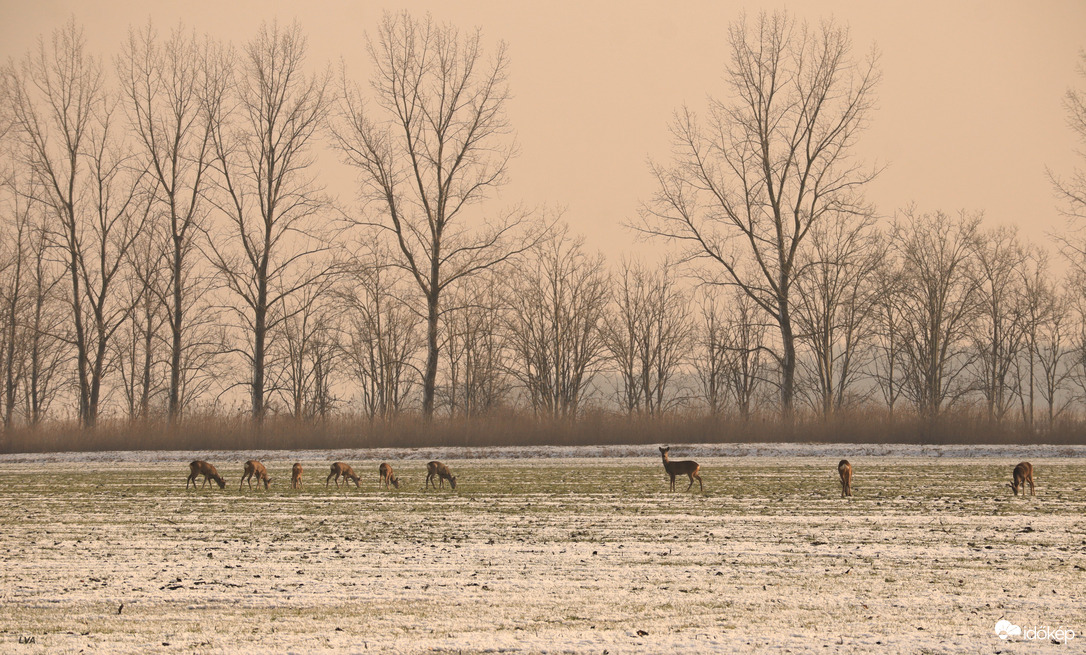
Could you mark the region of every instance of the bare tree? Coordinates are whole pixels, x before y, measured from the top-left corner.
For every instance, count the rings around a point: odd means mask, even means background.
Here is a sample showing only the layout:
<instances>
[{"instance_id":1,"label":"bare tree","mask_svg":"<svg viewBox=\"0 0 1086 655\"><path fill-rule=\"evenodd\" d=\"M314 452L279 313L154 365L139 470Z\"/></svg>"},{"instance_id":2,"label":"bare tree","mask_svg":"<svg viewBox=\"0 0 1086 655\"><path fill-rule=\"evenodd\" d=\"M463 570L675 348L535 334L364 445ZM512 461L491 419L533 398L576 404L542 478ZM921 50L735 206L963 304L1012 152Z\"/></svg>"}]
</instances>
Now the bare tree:
<instances>
[{"instance_id":1,"label":"bare tree","mask_svg":"<svg viewBox=\"0 0 1086 655\"><path fill-rule=\"evenodd\" d=\"M71 286L72 344L75 350L80 423L92 428L97 418L103 377L108 367L109 341L131 311L112 289L122 270L126 254L146 222L147 210L142 183L145 171L133 165L114 121L115 100L105 91L101 64L87 53L82 30L72 21L54 33L49 48L42 38L36 51L28 55L17 72L11 65L6 69L16 122L29 154L27 164L42 192L36 200L46 206L53 219L51 231L54 242L65 254Z\"/></svg>"},{"instance_id":2,"label":"bare tree","mask_svg":"<svg viewBox=\"0 0 1086 655\"><path fill-rule=\"evenodd\" d=\"M49 43L41 38L36 49L25 57L18 68L11 64L4 68L15 126L26 145L26 165L40 182L41 194L38 198L49 210L65 245L67 273L70 283L70 299L73 330L72 340L77 350L78 417L85 426L90 422L90 375L87 369L86 330L80 272L80 229L86 208L83 194L88 176L83 163L88 150L91 125L103 99L103 81L100 63L87 53L83 33L72 18L63 28L54 32Z\"/></svg>"},{"instance_id":3,"label":"bare tree","mask_svg":"<svg viewBox=\"0 0 1086 655\"><path fill-rule=\"evenodd\" d=\"M288 316L283 322L283 333L278 346L283 350L281 377L282 383L275 386L286 401L289 415L299 420L315 417L325 418L332 406L331 379L339 350L335 337L335 308L332 304L331 290L335 282L334 276L328 276L318 282L310 285L293 295L285 306Z\"/></svg>"},{"instance_id":4,"label":"bare tree","mask_svg":"<svg viewBox=\"0 0 1086 655\"><path fill-rule=\"evenodd\" d=\"M1071 293L1058 291L1049 277L1045 259L1037 259L1032 273L1024 276L1024 299L1026 303L1025 363L1016 370L1021 399L1023 420L1027 427L1033 428L1036 414L1035 393L1039 393L1045 404L1045 429L1051 431L1057 418L1067 409L1073 397L1064 390L1072 374L1073 332Z\"/></svg>"},{"instance_id":5,"label":"bare tree","mask_svg":"<svg viewBox=\"0 0 1086 655\"><path fill-rule=\"evenodd\" d=\"M168 307L160 302L164 278L168 273L159 266L165 252L152 224L129 251L130 273L124 281L124 290L133 309L127 324L113 344L115 351L115 367L119 373L129 419L145 420L149 418L156 397L165 390L163 379L169 380L168 371L161 366L167 358L162 351L163 339L162 329L168 320Z\"/></svg>"},{"instance_id":6,"label":"bare tree","mask_svg":"<svg viewBox=\"0 0 1086 655\"><path fill-rule=\"evenodd\" d=\"M620 405L624 411L658 415L676 403L672 382L686 356L690 333L686 295L678 289L673 268L667 261L658 270L652 271L643 264L624 261L614 282L612 308L603 328L604 341L621 380L619 395Z\"/></svg>"},{"instance_id":7,"label":"bare tree","mask_svg":"<svg viewBox=\"0 0 1086 655\"><path fill-rule=\"evenodd\" d=\"M21 341L25 360L23 366L23 395L25 399L25 413L27 424L33 428L43 421L61 388L59 382L67 372L66 368L70 361L71 319L63 295L65 272L63 263L51 259L51 238L45 223L46 217L35 211L35 219L28 232L28 259L24 271L28 304L23 325L25 336Z\"/></svg>"},{"instance_id":8,"label":"bare tree","mask_svg":"<svg viewBox=\"0 0 1086 655\"><path fill-rule=\"evenodd\" d=\"M724 372L730 394L733 398L741 419L746 422L750 419L761 390L770 377L771 369L768 360L767 333L768 327L760 317L764 316L751 298L740 290L736 290L732 297L730 316L725 320L722 332L721 350L724 356Z\"/></svg>"},{"instance_id":9,"label":"bare tree","mask_svg":"<svg viewBox=\"0 0 1086 655\"><path fill-rule=\"evenodd\" d=\"M115 335L130 318L132 311L143 295L126 296L119 287L130 273L130 254L150 221L153 191L142 186L146 171L133 161L121 136L115 136L114 105L110 98L110 105L103 108L100 121L91 134L92 149L88 154L92 183L93 211L74 246L79 249L78 258L86 311L87 342L77 345L77 352L87 358L86 367L89 371L89 404L84 424L92 427L97 419L105 375L110 370L112 356L111 343Z\"/></svg>"},{"instance_id":10,"label":"bare tree","mask_svg":"<svg viewBox=\"0 0 1086 655\"><path fill-rule=\"evenodd\" d=\"M480 416L500 407L506 402L511 387L507 374L507 337L501 328L506 322L506 305L497 277L501 269L493 269L486 275L478 275L465 279L449 294L451 301L442 311L445 337L444 348L449 363L446 384L439 391L449 409L450 415Z\"/></svg>"},{"instance_id":11,"label":"bare tree","mask_svg":"<svg viewBox=\"0 0 1086 655\"><path fill-rule=\"evenodd\" d=\"M325 117L329 96L327 74L305 76L306 39L296 23L286 28L264 24L255 38L246 44L236 69L231 66L232 53L222 52L209 63L209 84L219 89L205 95L214 154L214 189L209 195L226 227L207 241L209 256L225 287L241 301L232 309L244 331L246 344L237 350L252 368L249 380L252 419L259 426L266 411L266 369L270 335L292 314L284 306L289 298L328 274L328 264L316 257L327 248L317 220L327 203L316 184L316 173L312 168L316 138ZM226 102L219 103L230 89Z\"/></svg>"},{"instance_id":12,"label":"bare tree","mask_svg":"<svg viewBox=\"0 0 1086 655\"><path fill-rule=\"evenodd\" d=\"M587 391L605 358L605 346L601 329L610 295L610 283L602 255L590 256L583 251L583 239L570 237L567 225L530 252L527 262L510 280L509 295L511 305L508 328L512 354L511 371L524 389L534 412L556 418L575 418Z\"/></svg>"},{"instance_id":13,"label":"bare tree","mask_svg":"<svg viewBox=\"0 0 1086 655\"><path fill-rule=\"evenodd\" d=\"M1013 228L998 228L976 234L976 240L973 273L977 290L978 313L973 324L973 339L977 356L975 360L978 383L985 400L989 420L1001 422L1014 405L1016 389L1012 375L1022 353L1027 335L1027 300L1023 274L1029 256Z\"/></svg>"},{"instance_id":14,"label":"bare tree","mask_svg":"<svg viewBox=\"0 0 1086 655\"><path fill-rule=\"evenodd\" d=\"M710 415L715 417L734 407L743 421L749 420L755 407L755 402L768 377L766 337L767 326L757 319L764 315L751 299L739 290L729 287L726 304L718 295L719 288L706 287L700 304L701 320L693 335L693 354L690 359L696 373L702 394Z\"/></svg>"},{"instance_id":15,"label":"bare tree","mask_svg":"<svg viewBox=\"0 0 1086 655\"><path fill-rule=\"evenodd\" d=\"M693 337L695 343L691 360L696 373L700 390L710 416L715 418L721 414L725 406L728 388L727 381L728 352L725 347L725 335L726 318L714 292L701 295L699 306L700 321L694 330Z\"/></svg>"},{"instance_id":16,"label":"bare tree","mask_svg":"<svg viewBox=\"0 0 1086 655\"><path fill-rule=\"evenodd\" d=\"M947 404L958 399L971 389L966 373L972 361L968 343L971 325L978 312L978 277L974 272L974 254L980 218L963 213L955 219L941 213L918 215L911 209L905 211L895 226L892 247L901 264L897 304L901 353L903 392L914 404L919 414L931 420L937 418Z\"/></svg>"},{"instance_id":17,"label":"bare tree","mask_svg":"<svg viewBox=\"0 0 1086 655\"><path fill-rule=\"evenodd\" d=\"M707 262L708 276L739 287L774 320L780 331L781 403L786 418L792 416L796 369L796 332L793 297L799 251L813 227L827 218L843 214L866 215L870 212L862 197L863 186L876 175L853 160L852 150L873 106L877 74L874 55L861 65L853 60L849 31L827 20L816 30L784 13L761 14L751 26L744 17L730 28L731 61L725 74L731 97L729 101L711 100L708 120L703 124L689 107L678 111L671 127L676 155L672 166L652 165L659 191L642 212L641 231L681 243L686 260Z\"/></svg>"},{"instance_id":18,"label":"bare tree","mask_svg":"<svg viewBox=\"0 0 1086 655\"><path fill-rule=\"evenodd\" d=\"M1072 228L1077 235L1081 236L1082 227L1076 223L1086 218L1086 169L1075 169L1068 178L1061 177L1051 170L1047 171L1058 197L1063 204L1062 212L1072 221ZM1086 91L1069 89L1065 96L1065 105L1068 115L1068 123L1080 142L1086 143ZM1081 240L1060 238L1061 243L1065 246L1080 270L1086 270L1083 260L1086 250ZM1086 51L1080 52L1079 73L1086 79Z\"/></svg>"},{"instance_id":19,"label":"bare tree","mask_svg":"<svg viewBox=\"0 0 1086 655\"><path fill-rule=\"evenodd\" d=\"M903 391L902 335L903 329L902 313L904 312L902 283L904 274L899 261L891 253L887 253L877 273L877 296L873 320L875 324L875 338L873 343L872 368L875 381L892 420L895 414L898 400L902 397Z\"/></svg>"},{"instance_id":20,"label":"bare tree","mask_svg":"<svg viewBox=\"0 0 1086 655\"><path fill-rule=\"evenodd\" d=\"M864 370L871 353L868 347L877 327L874 317L878 299L877 274L886 249L873 225L873 217L831 216L811 229L808 247L801 254L796 284L797 296L795 316L803 341L810 346L812 360L808 366L815 383L810 391L823 418L841 409L856 391L857 382Z\"/></svg>"},{"instance_id":21,"label":"bare tree","mask_svg":"<svg viewBox=\"0 0 1086 655\"><path fill-rule=\"evenodd\" d=\"M358 222L373 225L392 237L398 251L397 264L405 269L418 285L426 303L427 357L423 375L423 415L428 419L433 416L439 357L439 329L443 292L457 282L508 261L531 247L538 238L526 213L517 209L471 226L472 210L505 182L508 163L515 150L505 110L508 98L506 46L501 42L490 61L485 58L479 29L463 37L453 26L436 24L430 17L418 21L406 13L385 14L377 38L366 42L375 71L370 84L374 101L368 106L360 92L344 80L340 119L332 130L347 162L359 169L363 205L378 216Z\"/></svg>"},{"instance_id":22,"label":"bare tree","mask_svg":"<svg viewBox=\"0 0 1086 655\"><path fill-rule=\"evenodd\" d=\"M32 259L31 236L33 228L32 189L22 188L22 184L33 184L33 178L13 169L0 183L0 189L4 202L0 207L0 385L0 420L5 430L10 429L13 423L18 392L24 368L27 328L26 323L29 294L27 269Z\"/></svg>"},{"instance_id":23,"label":"bare tree","mask_svg":"<svg viewBox=\"0 0 1086 655\"><path fill-rule=\"evenodd\" d=\"M344 316L346 335L343 339L344 354L351 376L358 382L363 410L371 418L389 419L404 410L412 389L417 385L417 355L424 347L424 339L420 331L421 317L411 310L411 303L400 296L407 291L404 280L396 275L403 270L389 265L388 252L378 246L354 257L343 269L342 283L337 294Z\"/></svg>"},{"instance_id":24,"label":"bare tree","mask_svg":"<svg viewBox=\"0 0 1086 655\"><path fill-rule=\"evenodd\" d=\"M217 106L222 99L205 95L223 93L223 87L207 77L215 71L204 64L204 53L194 34L188 36L180 25L164 40L160 37L150 22L138 32L131 30L117 65L127 112L142 158L157 183L156 211L164 228L166 242L158 264L165 272L163 283L146 288L149 295L166 309L168 339L167 421L177 423L186 400L182 397L186 377L194 374L184 368L185 359L206 359L207 352L185 353L214 342L206 321L200 319L209 312L207 276L198 269L197 235L206 228L206 213L203 192L213 155L209 109Z\"/></svg>"}]
</instances>

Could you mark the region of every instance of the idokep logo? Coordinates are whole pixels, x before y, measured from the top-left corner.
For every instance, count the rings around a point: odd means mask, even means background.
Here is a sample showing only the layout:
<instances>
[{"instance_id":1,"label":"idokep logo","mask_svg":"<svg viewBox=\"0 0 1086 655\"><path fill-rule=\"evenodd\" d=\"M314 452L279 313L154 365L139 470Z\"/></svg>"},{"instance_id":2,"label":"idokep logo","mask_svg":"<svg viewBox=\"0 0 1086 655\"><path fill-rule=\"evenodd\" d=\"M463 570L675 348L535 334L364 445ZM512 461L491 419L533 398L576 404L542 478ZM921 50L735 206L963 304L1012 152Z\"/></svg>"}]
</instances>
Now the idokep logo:
<instances>
[{"instance_id":1,"label":"idokep logo","mask_svg":"<svg viewBox=\"0 0 1086 655\"><path fill-rule=\"evenodd\" d=\"M995 626L995 633L1001 640L1008 640L1014 637L1020 637L1027 641L1049 640L1065 643L1076 638L1075 630L1062 627L1052 628L1048 626L1032 627L1024 630L1019 626L1014 624L1007 620L1003 619L997 622Z\"/></svg>"}]
</instances>

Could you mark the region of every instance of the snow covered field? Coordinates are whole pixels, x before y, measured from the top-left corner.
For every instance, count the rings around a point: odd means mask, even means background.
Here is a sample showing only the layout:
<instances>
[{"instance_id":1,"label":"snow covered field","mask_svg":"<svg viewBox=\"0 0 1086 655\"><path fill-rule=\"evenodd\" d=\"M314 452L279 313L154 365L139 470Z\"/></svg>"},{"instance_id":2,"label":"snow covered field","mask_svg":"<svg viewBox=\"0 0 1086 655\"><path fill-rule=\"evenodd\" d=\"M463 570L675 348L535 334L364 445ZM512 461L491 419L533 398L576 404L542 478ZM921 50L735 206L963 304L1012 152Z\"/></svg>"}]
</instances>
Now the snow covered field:
<instances>
[{"instance_id":1,"label":"snow covered field","mask_svg":"<svg viewBox=\"0 0 1086 655\"><path fill-rule=\"evenodd\" d=\"M673 446L672 458L696 457L701 462L706 493L670 493L655 447L505 450L500 453L468 450L260 453L274 480L271 491L237 491L243 462L255 453L115 453L0 456L0 653L109 652L565 652L588 653L759 652L1082 653L1086 634L1086 449L1075 447L744 446ZM227 489L184 490L188 461L197 456L211 460L228 481ZM425 460L441 457L459 478L457 491L424 491ZM1012 466L1025 458L1034 463L1037 497L1014 497L1006 486ZM324 489L330 461L348 460L362 477L362 488ZM841 500L835 465L842 455L853 461L855 498ZM378 490L378 462L390 461L404 482L400 490ZM1024 638L1041 628L1075 630L1069 643ZM288 489L291 462L306 465L304 490ZM1023 634L1003 642L993 629L1002 618L1020 627Z\"/></svg>"}]
</instances>

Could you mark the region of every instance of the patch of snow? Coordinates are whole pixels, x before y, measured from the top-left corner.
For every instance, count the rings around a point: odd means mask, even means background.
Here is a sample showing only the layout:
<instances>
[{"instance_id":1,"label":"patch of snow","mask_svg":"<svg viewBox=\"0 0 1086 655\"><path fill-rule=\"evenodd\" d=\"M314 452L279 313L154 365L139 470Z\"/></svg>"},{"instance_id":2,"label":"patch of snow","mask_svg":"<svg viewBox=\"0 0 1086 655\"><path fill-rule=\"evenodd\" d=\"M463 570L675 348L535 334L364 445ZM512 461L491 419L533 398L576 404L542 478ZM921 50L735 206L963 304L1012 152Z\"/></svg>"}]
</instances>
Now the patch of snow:
<instances>
[{"instance_id":1,"label":"patch of snow","mask_svg":"<svg viewBox=\"0 0 1086 655\"><path fill-rule=\"evenodd\" d=\"M658 446L615 445L611 446L528 446L482 447L391 448L314 450L127 451L35 453L0 454L0 463L93 462L188 462L198 458L213 461L243 462L249 459L264 461L293 461L422 460L590 459L603 458L659 457ZM779 443L730 443L726 444L671 444L671 457L768 458L790 457L831 458L888 457L903 458L1086 458L1086 445L959 445Z\"/></svg>"}]
</instances>

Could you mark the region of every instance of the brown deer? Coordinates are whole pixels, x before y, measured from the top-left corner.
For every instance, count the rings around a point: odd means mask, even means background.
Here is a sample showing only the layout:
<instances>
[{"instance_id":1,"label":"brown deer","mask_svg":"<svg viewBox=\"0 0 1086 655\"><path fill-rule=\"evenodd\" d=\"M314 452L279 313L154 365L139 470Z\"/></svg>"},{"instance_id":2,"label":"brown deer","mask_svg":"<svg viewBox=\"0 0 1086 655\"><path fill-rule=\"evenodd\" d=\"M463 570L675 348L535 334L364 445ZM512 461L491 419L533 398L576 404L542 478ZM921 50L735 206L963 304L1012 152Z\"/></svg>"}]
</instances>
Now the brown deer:
<instances>
[{"instance_id":1,"label":"brown deer","mask_svg":"<svg viewBox=\"0 0 1086 655\"><path fill-rule=\"evenodd\" d=\"M1012 478L1012 483L1008 484L1012 489L1016 497L1021 487L1024 496L1025 485L1028 484L1030 489L1030 495L1034 496L1033 468L1031 464L1027 462L1021 462L1013 469Z\"/></svg>"},{"instance_id":2,"label":"brown deer","mask_svg":"<svg viewBox=\"0 0 1086 655\"><path fill-rule=\"evenodd\" d=\"M352 467L342 462L336 462L331 465L331 470L329 475L326 479L326 488L334 476L338 489L339 487L339 477L343 476L345 484L350 480L353 480L357 487L360 487L359 481L360 479L353 470Z\"/></svg>"},{"instance_id":3,"label":"brown deer","mask_svg":"<svg viewBox=\"0 0 1086 655\"><path fill-rule=\"evenodd\" d=\"M195 489L195 480L198 475L203 475L204 479L201 488L207 485L209 480L213 480L219 485L221 490L225 488L225 481L219 474L214 466L205 461L197 460L190 463L190 474L186 482L186 490L189 486L190 481Z\"/></svg>"},{"instance_id":4,"label":"brown deer","mask_svg":"<svg viewBox=\"0 0 1086 655\"><path fill-rule=\"evenodd\" d=\"M838 466L838 470L842 487L842 497L852 497L851 485L852 473L852 468L848 460L842 459Z\"/></svg>"},{"instance_id":5,"label":"brown deer","mask_svg":"<svg viewBox=\"0 0 1086 655\"><path fill-rule=\"evenodd\" d=\"M266 468L261 462L253 460L247 460L244 465L244 470L238 490L242 490L242 485L248 482L250 490L252 487L251 480L255 477L258 481L258 485L262 481L266 490L268 489L270 481Z\"/></svg>"},{"instance_id":6,"label":"brown deer","mask_svg":"<svg viewBox=\"0 0 1086 655\"><path fill-rule=\"evenodd\" d=\"M703 492L703 487L702 480L699 474L700 465L693 461L669 461L668 454L670 447L660 447L663 463L666 472L670 477L670 489L673 493L675 489L675 476L684 474L689 476L690 482L687 491L689 491L695 478L699 483L699 487Z\"/></svg>"},{"instance_id":7,"label":"brown deer","mask_svg":"<svg viewBox=\"0 0 1086 655\"><path fill-rule=\"evenodd\" d=\"M433 484L432 479L437 477L442 488L446 479L448 480L452 489L456 490L456 476L452 475L448 467L443 463L436 461L430 461L427 465L427 471L426 486ZM438 484L434 484L434 488L438 488Z\"/></svg>"},{"instance_id":8,"label":"brown deer","mask_svg":"<svg viewBox=\"0 0 1086 655\"><path fill-rule=\"evenodd\" d=\"M390 465L386 463L382 463L379 467L379 474L380 482L386 490L388 489L390 484L398 489L399 487L399 478L394 474Z\"/></svg>"},{"instance_id":9,"label":"brown deer","mask_svg":"<svg viewBox=\"0 0 1086 655\"><path fill-rule=\"evenodd\" d=\"M302 484L302 476L303 468L300 463L294 463L292 467L291 476L291 489L300 489Z\"/></svg>"}]
</instances>

